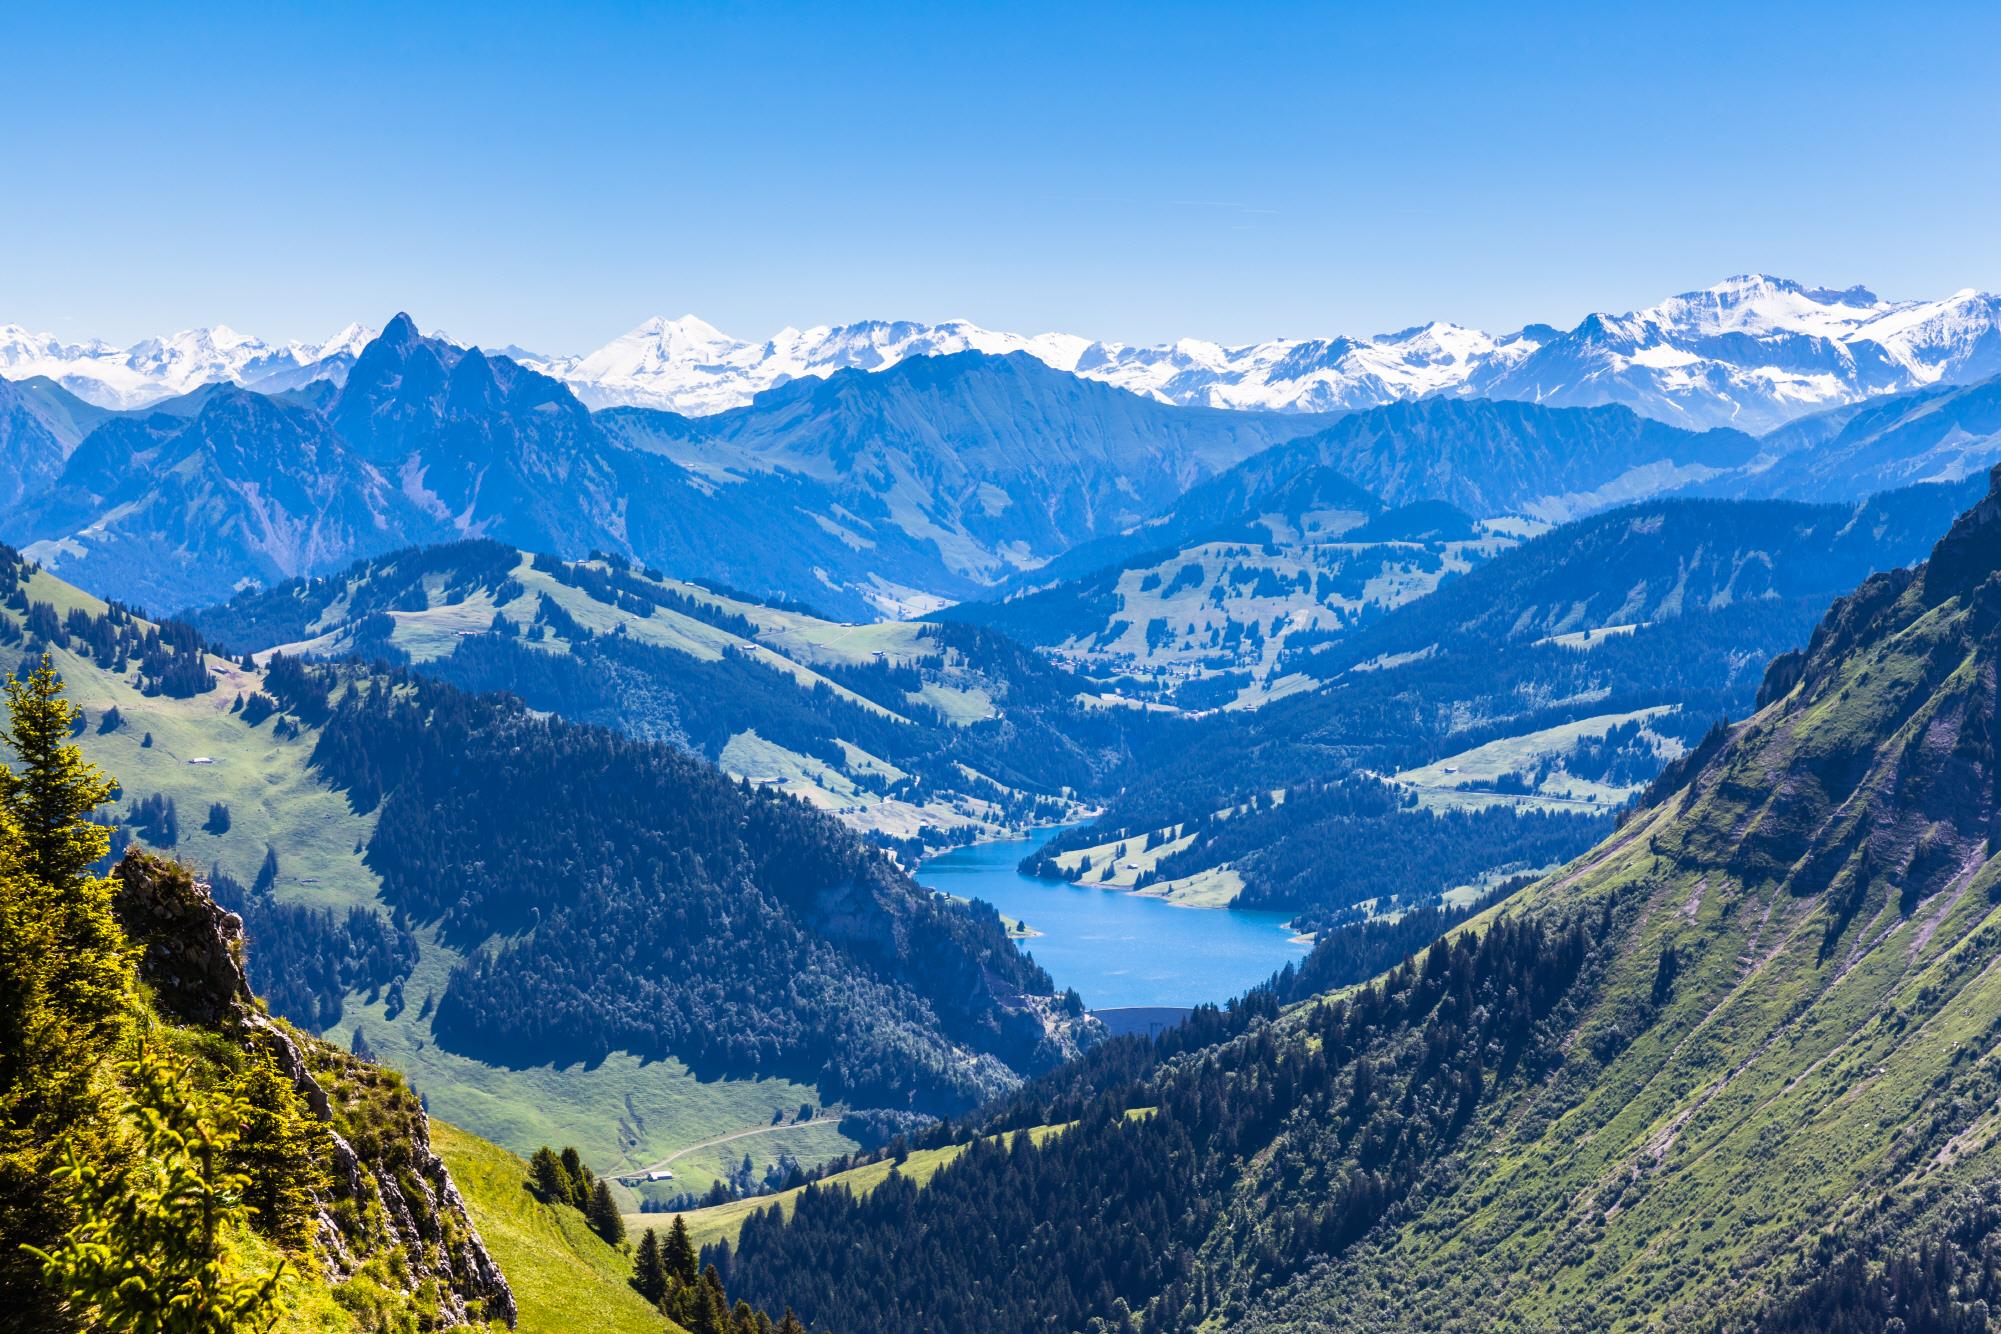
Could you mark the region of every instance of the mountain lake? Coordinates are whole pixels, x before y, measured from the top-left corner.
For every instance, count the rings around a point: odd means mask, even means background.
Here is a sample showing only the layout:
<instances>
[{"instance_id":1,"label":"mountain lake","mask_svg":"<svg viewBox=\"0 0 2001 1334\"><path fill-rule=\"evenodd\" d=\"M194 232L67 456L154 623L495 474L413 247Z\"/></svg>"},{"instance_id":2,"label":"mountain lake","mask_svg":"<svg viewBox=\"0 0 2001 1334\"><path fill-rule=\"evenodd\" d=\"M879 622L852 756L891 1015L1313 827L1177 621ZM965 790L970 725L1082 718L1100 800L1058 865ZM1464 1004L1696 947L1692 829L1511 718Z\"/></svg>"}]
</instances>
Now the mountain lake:
<instances>
[{"instance_id":1,"label":"mountain lake","mask_svg":"<svg viewBox=\"0 0 2001 1334\"><path fill-rule=\"evenodd\" d=\"M1304 957L1310 946L1293 940L1286 913L1181 907L1127 891L1033 879L1018 872L1017 864L1060 831L1051 827L1026 838L978 844L925 859L915 873L920 885L961 898L982 900L1038 933L1019 942L1050 974L1058 988L1074 987L1093 1011L1154 1007L1184 1008L1228 999L1263 981L1287 963Z\"/></svg>"}]
</instances>

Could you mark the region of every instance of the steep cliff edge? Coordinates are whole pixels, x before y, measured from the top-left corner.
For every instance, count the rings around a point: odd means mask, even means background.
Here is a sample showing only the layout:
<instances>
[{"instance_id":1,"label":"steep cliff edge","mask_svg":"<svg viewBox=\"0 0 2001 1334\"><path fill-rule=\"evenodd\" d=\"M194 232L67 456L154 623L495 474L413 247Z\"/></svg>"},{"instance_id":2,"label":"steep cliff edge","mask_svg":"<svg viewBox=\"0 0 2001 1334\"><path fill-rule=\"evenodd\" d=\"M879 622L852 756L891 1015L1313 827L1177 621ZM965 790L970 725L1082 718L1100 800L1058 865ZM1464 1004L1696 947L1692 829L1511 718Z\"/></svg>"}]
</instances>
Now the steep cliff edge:
<instances>
[{"instance_id":1,"label":"steep cliff edge","mask_svg":"<svg viewBox=\"0 0 2001 1334\"><path fill-rule=\"evenodd\" d=\"M269 1018L244 979L242 920L219 907L185 868L147 853L133 850L116 866L115 910L131 942L141 948L137 970L162 1018L216 1033L246 1052L272 1055L312 1116L325 1123L332 1152L326 1167L330 1188L318 1200L312 1247L323 1281L336 1288L365 1273L378 1283L387 1275L426 1326L455 1326L478 1320L516 1322L515 1300L506 1279L487 1250L443 1161L432 1149L428 1116L401 1077Z\"/></svg>"}]
</instances>

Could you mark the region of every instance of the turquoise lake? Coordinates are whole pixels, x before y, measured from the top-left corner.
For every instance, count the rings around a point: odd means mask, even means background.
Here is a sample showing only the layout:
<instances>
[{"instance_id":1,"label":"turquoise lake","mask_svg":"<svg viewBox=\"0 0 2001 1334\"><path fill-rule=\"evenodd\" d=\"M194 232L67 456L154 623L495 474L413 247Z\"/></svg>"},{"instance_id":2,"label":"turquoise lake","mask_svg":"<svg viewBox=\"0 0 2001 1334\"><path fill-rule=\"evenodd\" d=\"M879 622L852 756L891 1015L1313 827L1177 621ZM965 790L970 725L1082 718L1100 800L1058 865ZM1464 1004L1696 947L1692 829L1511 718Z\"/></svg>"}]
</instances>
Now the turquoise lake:
<instances>
[{"instance_id":1,"label":"turquoise lake","mask_svg":"<svg viewBox=\"0 0 2001 1334\"><path fill-rule=\"evenodd\" d=\"M921 862L915 876L921 885L963 898L983 900L1041 934L1019 942L1050 973L1058 988L1075 987L1089 1008L1196 1005L1237 996L1306 953L1309 946L1292 941L1285 914L1224 909L1192 909L1125 892L1032 879L1017 872L1016 863L1056 834L1048 829L1031 838L983 844L952 851Z\"/></svg>"}]
</instances>

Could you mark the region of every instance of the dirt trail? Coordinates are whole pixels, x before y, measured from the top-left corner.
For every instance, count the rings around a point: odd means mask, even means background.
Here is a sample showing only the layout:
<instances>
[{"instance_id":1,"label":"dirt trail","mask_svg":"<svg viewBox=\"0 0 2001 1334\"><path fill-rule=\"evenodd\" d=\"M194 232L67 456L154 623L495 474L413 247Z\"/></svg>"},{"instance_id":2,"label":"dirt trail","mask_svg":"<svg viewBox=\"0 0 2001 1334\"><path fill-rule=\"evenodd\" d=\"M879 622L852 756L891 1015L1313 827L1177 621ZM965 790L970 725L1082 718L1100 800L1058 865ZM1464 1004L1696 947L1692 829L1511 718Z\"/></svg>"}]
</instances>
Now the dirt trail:
<instances>
[{"instance_id":1,"label":"dirt trail","mask_svg":"<svg viewBox=\"0 0 2001 1334\"><path fill-rule=\"evenodd\" d=\"M691 1153L718 1145L756 1136L802 1127L838 1122L839 1116L822 1114L805 1121L789 1121L738 1131L690 1144L651 1164L623 1172L618 1175L631 1176L666 1169L674 1162Z\"/></svg>"}]
</instances>

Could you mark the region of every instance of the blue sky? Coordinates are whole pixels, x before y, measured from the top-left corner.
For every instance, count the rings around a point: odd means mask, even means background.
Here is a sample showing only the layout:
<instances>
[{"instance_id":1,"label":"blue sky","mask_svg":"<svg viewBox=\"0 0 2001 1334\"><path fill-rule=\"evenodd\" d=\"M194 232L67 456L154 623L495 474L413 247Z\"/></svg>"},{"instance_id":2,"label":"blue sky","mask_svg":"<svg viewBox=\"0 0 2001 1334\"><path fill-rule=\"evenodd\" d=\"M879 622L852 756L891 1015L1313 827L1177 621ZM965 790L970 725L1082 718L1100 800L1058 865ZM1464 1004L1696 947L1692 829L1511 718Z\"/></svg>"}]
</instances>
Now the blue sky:
<instances>
[{"instance_id":1,"label":"blue sky","mask_svg":"<svg viewBox=\"0 0 2001 1334\"><path fill-rule=\"evenodd\" d=\"M1636 306L1752 268L1900 297L2001 286L2001 102L1994 79L2001 6L873 5L475 6L216 6L193 19L166 6L74 5L12 15L0 54L9 194L0 216L0 321L118 341L218 321L271 337L314 337L403 308L464 340L586 351L650 315L695 312L738 336L863 317L962 318L1025 332L1054 328L1131 341L1377 332L1440 317L1494 329Z\"/></svg>"}]
</instances>

